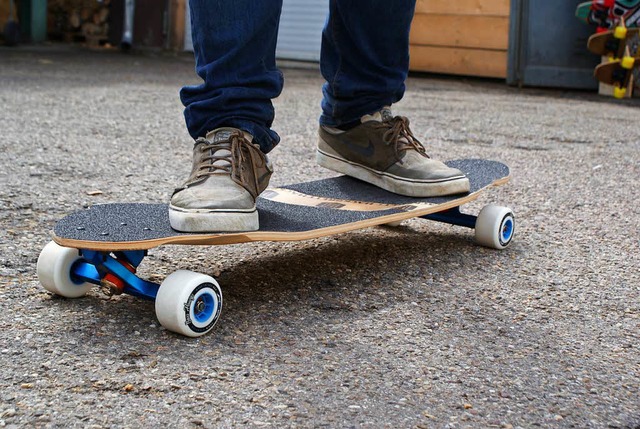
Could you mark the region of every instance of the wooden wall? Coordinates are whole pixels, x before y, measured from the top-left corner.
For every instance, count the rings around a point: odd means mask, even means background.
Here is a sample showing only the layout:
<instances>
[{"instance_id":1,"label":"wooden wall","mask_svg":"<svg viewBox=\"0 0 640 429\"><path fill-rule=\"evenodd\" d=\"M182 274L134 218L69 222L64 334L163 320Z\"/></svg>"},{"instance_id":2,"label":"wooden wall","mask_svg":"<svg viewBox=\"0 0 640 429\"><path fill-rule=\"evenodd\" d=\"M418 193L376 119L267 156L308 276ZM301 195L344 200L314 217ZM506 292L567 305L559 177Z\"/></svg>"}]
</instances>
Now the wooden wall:
<instances>
[{"instance_id":1,"label":"wooden wall","mask_svg":"<svg viewBox=\"0 0 640 429\"><path fill-rule=\"evenodd\" d=\"M3 29L9 17L9 0L0 0L0 32L4 30ZM17 18L16 13L14 10L14 19L16 19Z\"/></svg>"},{"instance_id":2,"label":"wooden wall","mask_svg":"<svg viewBox=\"0 0 640 429\"><path fill-rule=\"evenodd\" d=\"M186 12L187 0L169 0L169 12L170 20L168 40L168 48L177 51L182 51L184 48L185 16Z\"/></svg>"},{"instance_id":3,"label":"wooden wall","mask_svg":"<svg viewBox=\"0 0 640 429\"><path fill-rule=\"evenodd\" d=\"M509 29L509 0L417 0L416 12L412 25L410 37L411 70L451 74L506 78L507 70L507 56Z\"/></svg>"}]
</instances>

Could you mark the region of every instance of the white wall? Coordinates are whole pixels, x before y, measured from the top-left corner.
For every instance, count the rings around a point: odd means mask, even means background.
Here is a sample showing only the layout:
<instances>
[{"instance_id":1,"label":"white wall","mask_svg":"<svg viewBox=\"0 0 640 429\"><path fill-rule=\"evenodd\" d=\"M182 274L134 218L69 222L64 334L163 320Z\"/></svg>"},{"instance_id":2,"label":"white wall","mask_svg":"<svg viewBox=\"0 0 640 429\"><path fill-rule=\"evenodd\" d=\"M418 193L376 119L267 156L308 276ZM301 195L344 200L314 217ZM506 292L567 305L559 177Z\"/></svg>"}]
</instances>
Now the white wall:
<instances>
[{"instance_id":1,"label":"white wall","mask_svg":"<svg viewBox=\"0 0 640 429\"><path fill-rule=\"evenodd\" d=\"M320 57L321 35L328 11L329 0L283 0L283 7L280 24L276 54L278 58L285 59L311 61L319 61ZM191 36L191 25L188 7L185 16L185 40L184 49L192 52L193 46Z\"/></svg>"}]
</instances>

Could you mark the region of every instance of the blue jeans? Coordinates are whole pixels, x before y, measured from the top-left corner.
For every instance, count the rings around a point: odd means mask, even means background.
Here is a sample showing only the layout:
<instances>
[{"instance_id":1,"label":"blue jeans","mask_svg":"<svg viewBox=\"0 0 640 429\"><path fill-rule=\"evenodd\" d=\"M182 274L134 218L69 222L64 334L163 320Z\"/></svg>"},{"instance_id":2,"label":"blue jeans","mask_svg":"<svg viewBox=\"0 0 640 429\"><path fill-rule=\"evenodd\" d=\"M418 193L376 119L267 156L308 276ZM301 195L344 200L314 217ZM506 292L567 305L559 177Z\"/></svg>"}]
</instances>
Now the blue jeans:
<instances>
[{"instance_id":1,"label":"blue jeans","mask_svg":"<svg viewBox=\"0 0 640 429\"><path fill-rule=\"evenodd\" d=\"M185 118L189 132L193 138L204 136L207 132L222 126L234 127L248 131L266 154L280 141L279 137L271 128L274 117L274 110L271 100L282 92L283 76L276 66L275 53L282 0L189 0L197 74L203 79L202 85L182 87L180 98L185 107ZM321 124L335 127L353 122L401 99L404 93L409 61L409 31L416 0L330 0L329 15L322 34L321 71L324 78Z\"/></svg>"}]
</instances>

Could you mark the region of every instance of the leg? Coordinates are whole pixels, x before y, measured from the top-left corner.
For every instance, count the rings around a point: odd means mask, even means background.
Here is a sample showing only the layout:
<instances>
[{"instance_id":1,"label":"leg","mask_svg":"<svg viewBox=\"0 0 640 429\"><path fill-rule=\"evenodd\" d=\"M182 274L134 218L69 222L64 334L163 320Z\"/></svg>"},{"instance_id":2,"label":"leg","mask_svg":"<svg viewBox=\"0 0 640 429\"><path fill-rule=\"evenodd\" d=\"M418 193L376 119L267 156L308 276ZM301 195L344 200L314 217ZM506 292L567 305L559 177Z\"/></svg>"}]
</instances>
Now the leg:
<instances>
[{"instance_id":1,"label":"leg","mask_svg":"<svg viewBox=\"0 0 640 429\"><path fill-rule=\"evenodd\" d=\"M469 192L469 181L462 172L430 158L421 142L411 132L407 117L393 116L389 106L403 98L409 63L409 32L415 9L415 0L330 0L330 16L323 32L321 69L326 81L323 87L322 115L320 119L319 141L317 155L319 165L337 172L352 176L398 194L420 197L426 197Z\"/></svg>"},{"instance_id":2,"label":"leg","mask_svg":"<svg viewBox=\"0 0 640 429\"><path fill-rule=\"evenodd\" d=\"M384 106L388 106L400 100L404 93L409 64L409 31L415 8L415 0L330 0L330 15L322 35L321 70L326 82L323 88L322 115L320 121L322 125L339 126L359 120L363 115L378 111Z\"/></svg>"},{"instance_id":3,"label":"leg","mask_svg":"<svg viewBox=\"0 0 640 429\"><path fill-rule=\"evenodd\" d=\"M188 130L193 138L203 137L210 131L223 126L241 129L251 134L265 153L272 149L279 141L278 135L270 129L275 115L271 100L280 94L283 84L283 78L275 63L275 51L282 0L224 0L213 2L206 0L189 0L192 25L192 33L197 73L205 82L199 85L183 87L180 94L185 110L185 117Z\"/></svg>"},{"instance_id":4,"label":"leg","mask_svg":"<svg viewBox=\"0 0 640 429\"><path fill-rule=\"evenodd\" d=\"M169 220L174 229L190 232L218 231L223 232L256 230L259 226L259 218L256 208L256 197L267 187L273 169L265 154L278 143L279 136L270 129L275 114L271 100L281 94L283 78L275 63L275 50L282 0L217 0L190 0L190 6L197 74L205 81L201 85L182 88L181 94L188 130L195 140L192 171L187 180L173 192L169 208Z\"/></svg>"}]
</instances>

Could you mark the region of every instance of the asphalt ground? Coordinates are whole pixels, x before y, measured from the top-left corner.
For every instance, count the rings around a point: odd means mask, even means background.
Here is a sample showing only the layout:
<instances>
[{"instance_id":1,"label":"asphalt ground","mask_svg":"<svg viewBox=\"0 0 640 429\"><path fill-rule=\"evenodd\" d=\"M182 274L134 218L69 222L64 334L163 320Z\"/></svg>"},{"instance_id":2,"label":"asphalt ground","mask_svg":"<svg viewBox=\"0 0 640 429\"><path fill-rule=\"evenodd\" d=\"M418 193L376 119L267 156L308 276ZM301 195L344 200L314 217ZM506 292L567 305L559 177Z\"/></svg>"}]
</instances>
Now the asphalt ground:
<instances>
[{"instance_id":1,"label":"asphalt ground","mask_svg":"<svg viewBox=\"0 0 640 429\"><path fill-rule=\"evenodd\" d=\"M516 237L509 249L498 251L475 246L471 230L416 219L396 228L374 228L306 242L248 244L216 247L168 246L152 250L141 268L142 275L158 282L176 269L188 269L216 276L222 287L225 303L221 320L211 334L192 340L164 330L155 319L153 303L124 295L107 299L97 288L77 301L53 296L40 286L34 269L40 250L48 242L55 221L71 211L106 202L167 202L172 190L190 172L191 143L184 126L178 91L183 84L198 83L189 56L128 55L45 46L0 52L0 427L131 427L530 428L640 428L640 302L639 105L636 101L615 101L585 92L511 88L498 81L412 75L405 98L394 111L410 118L414 134L427 145L429 154L439 159L484 158L505 162L512 168L512 181L465 208L473 213L489 202L507 205L516 212ZM276 168L272 186L332 176L314 162L321 79L316 69L285 68L286 89L275 102L282 143L270 154Z\"/></svg>"}]
</instances>

